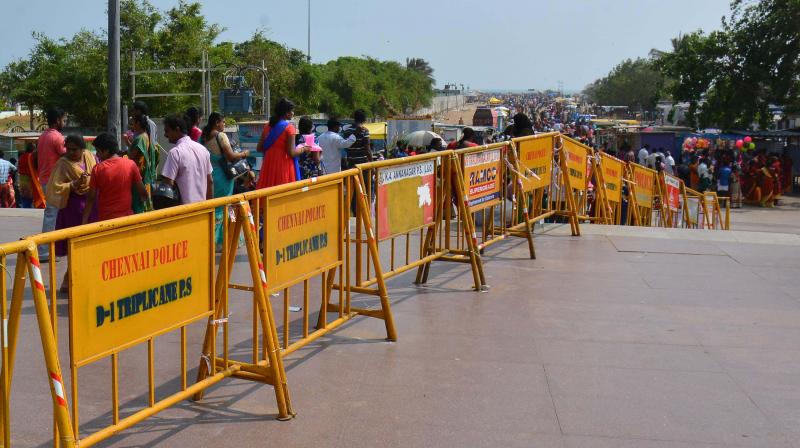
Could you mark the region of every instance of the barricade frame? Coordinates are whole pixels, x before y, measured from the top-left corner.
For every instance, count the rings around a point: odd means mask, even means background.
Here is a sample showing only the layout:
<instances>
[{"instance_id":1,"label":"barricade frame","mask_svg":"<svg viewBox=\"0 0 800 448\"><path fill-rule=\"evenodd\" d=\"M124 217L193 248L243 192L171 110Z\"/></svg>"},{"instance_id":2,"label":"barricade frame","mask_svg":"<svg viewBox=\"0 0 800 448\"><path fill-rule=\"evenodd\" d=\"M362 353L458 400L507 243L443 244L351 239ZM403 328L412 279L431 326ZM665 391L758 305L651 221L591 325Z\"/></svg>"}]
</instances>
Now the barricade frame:
<instances>
[{"instance_id":1,"label":"barricade frame","mask_svg":"<svg viewBox=\"0 0 800 448\"><path fill-rule=\"evenodd\" d=\"M513 142L506 141L492 144L455 150L465 187L469 186L467 181L466 160L469 155L494 150L500 150L500 156L497 180L500 184L500 198L488 205L480 204L475 207L467 207L467 211L472 215L472 221L480 238L477 247L482 255L485 249L511 236L526 238L531 259L536 259L531 220L527 219L528 211L527 204L523 204L522 214L523 222L516 223L518 217L514 205L521 196L515 179L519 172L514 166L510 160L517 160L513 154ZM456 235L456 242L458 250L462 248L462 240L466 239L467 235L463 230L463 224L461 215L457 214L459 220L457 224ZM449 206L445 211L445 221L448 229L451 223ZM476 218L478 213L482 214L482 225L479 233ZM512 203L510 208L506 203L509 193L511 187ZM495 214L498 210L501 217L499 226L495 224L496 219ZM463 193L469 202L470 196L468 190ZM510 221L506 218L509 212L512 216ZM446 240L446 248L449 248L450 241ZM446 235L452 232L446 229Z\"/></svg>"},{"instance_id":2,"label":"barricade frame","mask_svg":"<svg viewBox=\"0 0 800 448\"><path fill-rule=\"evenodd\" d=\"M17 255L17 259L10 308L7 299L7 282L4 276L0 282L0 316L7 325L8 332L0 332L3 366L0 377L0 428L3 446L11 445L10 410L10 390L24 294L27 288L31 288L41 338L54 412L54 445L69 447L94 445L185 399L200 399L206 389L230 376L273 385L276 396L278 420L286 420L294 416L283 361L283 357L336 328L351 318L360 315L383 318L387 324L387 333L392 341L396 338L388 297L382 275L378 280L382 304L386 305L386 318L379 309L366 314L355 310L339 311L340 318L328 323L321 315L322 328L289 347L281 347L266 285L258 234L248 201L271 195L303 190L313 183L340 182L343 202L357 190L362 192L360 198L364 203L363 186L353 180L360 178L358 169L241 195L227 197L32 236L14 243L0 244L0 265L5 267L9 256ZM186 322L174 323L143 340L120 347L104 356L111 358L112 389L110 419L113 423L79 439L79 423L78 382L73 380L68 400L57 349L55 242L103 232L120 232L191 214L213 214L215 207L224 207L222 225L225 243L219 258L208 270L217 270L217 275L209 274L212 291L208 299L214 303L214 312L207 317L208 325L199 367L205 370L191 386L187 384ZM258 343L262 342L263 357L250 363L231 359L228 348L228 287L240 236L244 237L253 287L245 288L253 293L254 307L254 322L253 353L258 356ZM123 418L119 414L118 371L118 354L131 346L140 346L148 343L148 405ZM181 345L181 389L156 401L154 393L154 337L179 330ZM37 251L40 244L50 248L50 303L45 289ZM349 232L340 232L344 252L340 252L342 259L335 269L348 270L346 241L350 238ZM210 226L208 238L213 249L214 226ZM68 365L73 374L77 366L70 355ZM222 347L218 349L217 338L220 331L223 337ZM340 231L344 228L346 214L343 210ZM350 288L345 286L348 309ZM328 285L334 281L329 275ZM205 314L191 321L204 318ZM353 185L345 187L345 181ZM91 363L94 359L79 365Z\"/></svg>"},{"instance_id":3,"label":"barricade frame","mask_svg":"<svg viewBox=\"0 0 800 448\"><path fill-rule=\"evenodd\" d=\"M370 162L358 165L362 180L363 198L357 205L365 210L357 212L372 215L370 201L373 196L373 184L377 193L379 170L430 162L434 162L434 176L436 180L434 203L434 216L432 222L422 225L403 233L389 235L384 240L377 237L377 229L366 226L366 222L356 221L354 241L356 245L355 283L350 287L353 292L375 295L379 292L373 287L377 283L370 271L370 260L380 255L377 247L379 243L389 241L391 245L391 259L389 269L382 274L386 280L416 268L417 272L414 284L423 284L427 282L431 263L435 261L448 261L470 264L473 277L473 290L484 291L488 290L479 253L476 233L471 217L466 212L467 202L464 192L463 179L456 154L451 150L436 152L401 158ZM450 230L447 210L452 199L465 226L466 234L470 236L463 250L446 246L445 241L450 237L445 233ZM406 262L398 267L395 263L395 240L404 236L406 243ZM419 259L411 261L410 254L410 235L419 231L420 245ZM369 251L363 258L361 245L367 241L375 241L376 251ZM335 288L342 287L337 284Z\"/></svg>"},{"instance_id":4,"label":"barricade frame","mask_svg":"<svg viewBox=\"0 0 800 448\"><path fill-rule=\"evenodd\" d=\"M655 212L656 206L658 176L656 171L635 163L636 162L628 162L629 179L629 186L631 189L631 194L629 197L629 207L636 207L635 213L638 214L638 226L653 226L653 216ZM653 179L652 192L649 204L642 203L637 196L638 194L637 190L642 186L636 178L636 170L641 170L651 175Z\"/></svg>"},{"instance_id":5,"label":"barricade frame","mask_svg":"<svg viewBox=\"0 0 800 448\"><path fill-rule=\"evenodd\" d=\"M519 235L531 235L531 240L529 244L529 251L532 259L536 259L535 248L532 237L536 222L550 218L556 215L552 199L555 165L555 154L558 132L552 132L529 136L513 138L507 152L506 165L511 175L512 195L512 223L508 230ZM550 139L551 144L546 147L546 164L539 167L531 167L526 164L522 155L523 145L541 139ZM539 183L539 187L528 187L529 178L534 178ZM544 181L540 176L542 168L547 175Z\"/></svg>"}]
</instances>

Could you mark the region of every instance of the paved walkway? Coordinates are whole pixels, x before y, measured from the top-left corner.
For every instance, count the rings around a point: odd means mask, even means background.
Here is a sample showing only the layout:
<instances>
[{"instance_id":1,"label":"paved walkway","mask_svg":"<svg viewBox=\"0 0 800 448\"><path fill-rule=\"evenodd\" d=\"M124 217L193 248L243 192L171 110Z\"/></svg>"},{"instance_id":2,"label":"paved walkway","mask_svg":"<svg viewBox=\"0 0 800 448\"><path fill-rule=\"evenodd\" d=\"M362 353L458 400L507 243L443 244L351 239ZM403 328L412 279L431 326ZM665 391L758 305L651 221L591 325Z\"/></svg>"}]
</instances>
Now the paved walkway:
<instances>
[{"instance_id":1,"label":"paved walkway","mask_svg":"<svg viewBox=\"0 0 800 448\"><path fill-rule=\"evenodd\" d=\"M274 396L269 387L235 380L223 382L198 403L185 402L114 438L107 446L188 446L465 447L800 447L800 235L800 211L787 207L773 211L750 209L734 213L733 226L744 231L715 232L582 226L584 237L568 237L566 226L548 227L543 234L537 226L537 260L528 260L526 244L512 239L487 250L484 267L492 290L486 294L469 291L471 276L465 265L434 264L428 286L414 287L412 274L393 279L389 285L400 340L387 344L381 321L360 317L328 338L290 357L286 369L298 417L291 422L275 422ZM25 306L26 321L13 391L16 408L12 416L15 446L45 446L50 438L50 406L31 305ZM88 428L108 418L110 387L107 362L81 369L81 426ZM121 391L121 400L132 407L146 400L144 350L136 348L121 357L121 368L129 378ZM157 341L158 377L175 385L177 337L165 336ZM17 238L20 228L35 226L35 217L3 218L2 240ZM249 306L245 300L234 305L233 317L247 317ZM246 353L247 330L232 336ZM203 325L190 328L189 337L197 340ZM758 222L771 233L757 232Z\"/></svg>"}]
</instances>

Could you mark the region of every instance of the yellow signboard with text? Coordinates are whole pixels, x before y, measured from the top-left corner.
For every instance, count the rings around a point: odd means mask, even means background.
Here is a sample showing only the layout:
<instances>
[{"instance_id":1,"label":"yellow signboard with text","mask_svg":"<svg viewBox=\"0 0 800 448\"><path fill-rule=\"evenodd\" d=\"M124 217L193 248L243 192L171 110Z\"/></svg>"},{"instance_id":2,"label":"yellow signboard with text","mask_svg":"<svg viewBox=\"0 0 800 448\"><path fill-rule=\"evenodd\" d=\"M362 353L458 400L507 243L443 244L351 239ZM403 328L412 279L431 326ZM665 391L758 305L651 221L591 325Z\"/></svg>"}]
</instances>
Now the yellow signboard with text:
<instances>
[{"instance_id":1,"label":"yellow signboard with text","mask_svg":"<svg viewBox=\"0 0 800 448\"><path fill-rule=\"evenodd\" d=\"M274 196L268 198L265 219L266 253L267 263L266 270L268 289L272 291L282 289L304 279L339 265L342 259L342 181L318 185Z\"/></svg>"},{"instance_id":2,"label":"yellow signboard with text","mask_svg":"<svg viewBox=\"0 0 800 448\"><path fill-rule=\"evenodd\" d=\"M524 191L529 191L540 188L548 187L551 181L554 141L553 135L525 140L517 141L519 152L520 165L523 170L523 177L522 182ZM529 172L536 174L539 178L532 176Z\"/></svg>"},{"instance_id":3,"label":"yellow signboard with text","mask_svg":"<svg viewBox=\"0 0 800 448\"><path fill-rule=\"evenodd\" d=\"M587 147L568 138L564 137L562 151L566 158L567 174L570 180L571 188L578 190L585 190L587 186L586 171L587 173Z\"/></svg>"},{"instance_id":4,"label":"yellow signboard with text","mask_svg":"<svg viewBox=\"0 0 800 448\"><path fill-rule=\"evenodd\" d=\"M621 200L623 162L615 158L604 153L601 153L601 168L603 172L603 178L605 183L607 196L609 201L619 203Z\"/></svg>"},{"instance_id":5,"label":"yellow signboard with text","mask_svg":"<svg viewBox=\"0 0 800 448\"><path fill-rule=\"evenodd\" d=\"M421 162L394 166L378 169L376 212L376 222L378 239L382 240L430 225L434 222L436 192L436 167L434 159Z\"/></svg>"},{"instance_id":6,"label":"yellow signboard with text","mask_svg":"<svg viewBox=\"0 0 800 448\"><path fill-rule=\"evenodd\" d=\"M652 204L653 200L656 177L656 172L652 170L637 164L631 164L636 190L636 200L639 206L648 208L652 208Z\"/></svg>"},{"instance_id":7,"label":"yellow signboard with text","mask_svg":"<svg viewBox=\"0 0 800 448\"><path fill-rule=\"evenodd\" d=\"M72 361L77 365L82 365L208 315L213 311L213 254L214 214L210 211L101 233L69 241L69 266L71 290L69 307Z\"/></svg>"},{"instance_id":8,"label":"yellow signboard with text","mask_svg":"<svg viewBox=\"0 0 800 448\"><path fill-rule=\"evenodd\" d=\"M502 151L500 147L473 152L463 154L463 169L464 183L468 188L468 206L472 212L500 203L502 192Z\"/></svg>"}]
</instances>

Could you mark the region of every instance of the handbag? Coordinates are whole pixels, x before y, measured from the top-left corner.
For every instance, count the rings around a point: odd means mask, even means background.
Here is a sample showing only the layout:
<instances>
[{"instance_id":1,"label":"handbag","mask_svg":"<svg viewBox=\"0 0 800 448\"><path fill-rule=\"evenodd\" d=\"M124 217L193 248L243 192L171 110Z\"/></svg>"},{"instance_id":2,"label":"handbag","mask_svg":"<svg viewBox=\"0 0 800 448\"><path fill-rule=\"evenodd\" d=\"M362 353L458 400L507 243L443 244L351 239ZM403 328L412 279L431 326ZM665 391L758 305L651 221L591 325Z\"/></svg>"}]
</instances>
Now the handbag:
<instances>
[{"instance_id":1,"label":"handbag","mask_svg":"<svg viewBox=\"0 0 800 448\"><path fill-rule=\"evenodd\" d=\"M227 162L223 152L219 162L223 172L229 180L234 180L250 172L251 168L245 157L232 162ZM216 141L219 149L222 153L222 146L220 145L219 132L216 136Z\"/></svg>"}]
</instances>

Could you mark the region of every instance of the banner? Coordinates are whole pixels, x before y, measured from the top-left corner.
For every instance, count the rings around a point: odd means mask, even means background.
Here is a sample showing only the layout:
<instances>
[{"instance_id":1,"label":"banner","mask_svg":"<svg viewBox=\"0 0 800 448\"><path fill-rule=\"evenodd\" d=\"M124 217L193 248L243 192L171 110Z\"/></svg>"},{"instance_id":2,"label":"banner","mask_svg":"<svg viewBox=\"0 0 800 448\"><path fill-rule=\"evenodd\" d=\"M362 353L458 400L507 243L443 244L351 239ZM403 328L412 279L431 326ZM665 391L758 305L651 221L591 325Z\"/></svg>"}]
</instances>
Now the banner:
<instances>
[{"instance_id":1,"label":"banner","mask_svg":"<svg viewBox=\"0 0 800 448\"><path fill-rule=\"evenodd\" d=\"M522 174L526 178L522 179L524 191L528 191L549 186L551 182L554 140L553 135L544 137L518 141L517 143ZM531 175L528 171L535 173L539 179Z\"/></svg>"},{"instance_id":2,"label":"banner","mask_svg":"<svg viewBox=\"0 0 800 448\"><path fill-rule=\"evenodd\" d=\"M310 187L306 190L297 190L268 198L265 219L267 264L266 269L268 289L274 291L338 265L342 258L341 238L342 232L342 182L337 182Z\"/></svg>"},{"instance_id":3,"label":"banner","mask_svg":"<svg viewBox=\"0 0 800 448\"><path fill-rule=\"evenodd\" d=\"M667 198L666 203L668 207L671 211L677 211L680 207L680 189L681 183L680 179L665 173L665 184L666 194Z\"/></svg>"},{"instance_id":4,"label":"banner","mask_svg":"<svg viewBox=\"0 0 800 448\"><path fill-rule=\"evenodd\" d=\"M469 211L476 211L500 203L502 192L502 148L494 148L481 151L467 153L463 154L463 169L464 183L467 187Z\"/></svg>"},{"instance_id":5,"label":"banner","mask_svg":"<svg viewBox=\"0 0 800 448\"><path fill-rule=\"evenodd\" d=\"M382 240L426 226L433 223L434 219L436 188L435 165L434 160L424 162L387 167L378 169L376 212L376 223L378 239Z\"/></svg>"},{"instance_id":6,"label":"banner","mask_svg":"<svg viewBox=\"0 0 800 448\"><path fill-rule=\"evenodd\" d=\"M568 138L562 138L563 146L562 152L566 158L566 163L571 186L575 190L585 190L587 185L586 173L587 171L587 148L579 143L575 142Z\"/></svg>"},{"instance_id":7,"label":"banner","mask_svg":"<svg viewBox=\"0 0 800 448\"><path fill-rule=\"evenodd\" d=\"M631 165L635 184L636 194L636 200L639 206L648 208L652 208L656 176L656 172L637 164L633 163Z\"/></svg>"},{"instance_id":8,"label":"banner","mask_svg":"<svg viewBox=\"0 0 800 448\"><path fill-rule=\"evenodd\" d=\"M615 158L604 153L601 153L601 166L606 187L607 196L609 201L618 203L621 202L622 179L623 167L623 162Z\"/></svg>"},{"instance_id":9,"label":"banner","mask_svg":"<svg viewBox=\"0 0 800 448\"><path fill-rule=\"evenodd\" d=\"M213 311L212 272L214 268L214 211L201 213L145 224L138 227L117 229L69 241L69 270L71 289L69 308L72 361L79 365L127 347L205 316Z\"/></svg>"}]
</instances>

